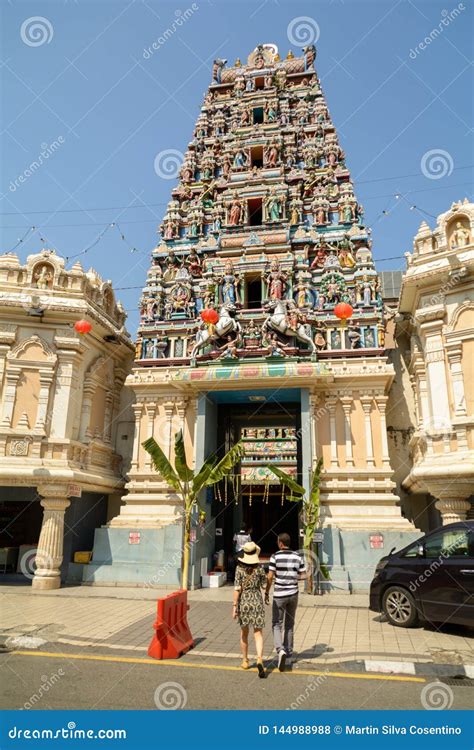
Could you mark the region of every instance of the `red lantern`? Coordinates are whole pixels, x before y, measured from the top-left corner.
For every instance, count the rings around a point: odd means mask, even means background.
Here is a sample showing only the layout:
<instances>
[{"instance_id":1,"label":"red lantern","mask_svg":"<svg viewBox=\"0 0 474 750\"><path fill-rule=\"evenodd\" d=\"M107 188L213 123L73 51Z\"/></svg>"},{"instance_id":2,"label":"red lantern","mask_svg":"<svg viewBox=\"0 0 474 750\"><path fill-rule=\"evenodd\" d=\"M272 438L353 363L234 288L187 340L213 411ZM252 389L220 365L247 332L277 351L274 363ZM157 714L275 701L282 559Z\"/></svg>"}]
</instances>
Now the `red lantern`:
<instances>
[{"instance_id":1,"label":"red lantern","mask_svg":"<svg viewBox=\"0 0 474 750\"><path fill-rule=\"evenodd\" d=\"M207 324L216 324L219 318L217 311L213 309L203 309L200 314L202 320Z\"/></svg>"},{"instance_id":2,"label":"red lantern","mask_svg":"<svg viewBox=\"0 0 474 750\"><path fill-rule=\"evenodd\" d=\"M92 325L86 320L82 319L77 321L74 325L74 329L81 335L84 335L90 332L92 328Z\"/></svg>"},{"instance_id":3,"label":"red lantern","mask_svg":"<svg viewBox=\"0 0 474 750\"><path fill-rule=\"evenodd\" d=\"M347 324L347 320L350 319L353 313L353 309L351 305L345 302L341 302L336 305L334 309L334 313L341 321L341 326L343 327Z\"/></svg>"}]
</instances>

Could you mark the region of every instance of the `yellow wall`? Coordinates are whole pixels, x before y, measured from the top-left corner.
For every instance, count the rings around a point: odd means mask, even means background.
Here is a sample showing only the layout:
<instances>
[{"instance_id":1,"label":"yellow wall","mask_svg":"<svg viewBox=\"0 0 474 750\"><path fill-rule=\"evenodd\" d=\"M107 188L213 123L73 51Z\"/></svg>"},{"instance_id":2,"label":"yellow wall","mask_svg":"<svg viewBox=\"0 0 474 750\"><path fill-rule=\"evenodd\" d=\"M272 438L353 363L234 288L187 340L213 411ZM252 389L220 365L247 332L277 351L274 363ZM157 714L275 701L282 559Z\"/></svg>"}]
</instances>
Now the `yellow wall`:
<instances>
[{"instance_id":1,"label":"yellow wall","mask_svg":"<svg viewBox=\"0 0 474 750\"><path fill-rule=\"evenodd\" d=\"M12 420L12 427L15 428L23 413L27 413L29 424L31 429L35 426L38 408L38 400L40 389L40 375L38 370L23 369L17 385L15 402Z\"/></svg>"},{"instance_id":2,"label":"yellow wall","mask_svg":"<svg viewBox=\"0 0 474 750\"><path fill-rule=\"evenodd\" d=\"M467 414L471 417L474 413L474 341L464 341L462 347L462 363L463 377L465 393Z\"/></svg>"},{"instance_id":3,"label":"yellow wall","mask_svg":"<svg viewBox=\"0 0 474 750\"><path fill-rule=\"evenodd\" d=\"M353 405L353 411L351 417L351 421L353 440L353 451L354 463L356 468L366 468L366 454L365 431L364 413L360 402L358 398L355 398Z\"/></svg>"}]
</instances>

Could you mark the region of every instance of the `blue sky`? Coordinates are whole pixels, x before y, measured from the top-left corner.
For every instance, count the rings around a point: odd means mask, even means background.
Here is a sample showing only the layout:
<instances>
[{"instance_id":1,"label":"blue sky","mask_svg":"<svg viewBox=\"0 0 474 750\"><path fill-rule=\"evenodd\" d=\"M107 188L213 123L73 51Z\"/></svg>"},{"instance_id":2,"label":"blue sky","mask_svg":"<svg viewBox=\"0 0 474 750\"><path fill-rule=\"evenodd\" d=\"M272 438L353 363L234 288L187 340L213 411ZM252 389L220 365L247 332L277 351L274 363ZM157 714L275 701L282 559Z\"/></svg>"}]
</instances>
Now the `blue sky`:
<instances>
[{"instance_id":1,"label":"blue sky","mask_svg":"<svg viewBox=\"0 0 474 750\"><path fill-rule=\"evenodd\" d=\"M15 249L22 259L46 245L67 257L78 256L85 267L93 267L112 280L129 314L128 328L135 334L140 288L145 279L149 254L157 240L156 231L175 180L160 178L154 168L157 155L172 148L182 153L188 144L204 93L210 81L213 58L244 59L258 43L276 43L283 57L290 47L297 55L306 40L300 36L291 45L288 36L305 26L318 36L316 67L353 176L358 197L365 207L367 224L373 228L374 256L380 260L404 255L425 213L435 215L448 208L453 201L472 194L472 21L472 4L455 2L324 0L310 2L211 0L160 2L148 0L86 2L82 0L19 2L4 0L2 7L2 67L1 250L9 252L26 233L26 239ZM175 30L152 55L145 52L169 27ZM380 262L379 269L403 268L402 259ZM43 153L42 164L30 175L26 170ZM188 9L187 20L176 25Z\"/></svg>"}]
</instances>

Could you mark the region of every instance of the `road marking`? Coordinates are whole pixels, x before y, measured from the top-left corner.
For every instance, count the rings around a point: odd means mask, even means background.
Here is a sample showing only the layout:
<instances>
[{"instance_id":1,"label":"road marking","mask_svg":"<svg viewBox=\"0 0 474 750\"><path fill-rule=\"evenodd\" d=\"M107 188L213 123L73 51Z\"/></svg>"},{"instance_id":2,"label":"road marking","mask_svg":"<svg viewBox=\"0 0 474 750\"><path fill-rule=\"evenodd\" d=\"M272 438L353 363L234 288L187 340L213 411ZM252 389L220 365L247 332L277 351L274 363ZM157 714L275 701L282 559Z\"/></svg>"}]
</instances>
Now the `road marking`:
<instances>
[{"instance_id":1,"label":"road marking","mask_svg":"<svg viewBox=\"0 0 474 750\"><path fill-rule=\"evenodd\" d=\"M185 668L244 672L240 667L235 666L208 664L198 664L176 660L157 660L150 658L119 657L106 655L97 655L56 652L15 650L10 652L11 655L71 659L120 663L147 664L159 666L176 666ZM307 670L298 669L297 671L286 671L284 675L305 676L319 676L365 680L376 680L425 683L426 679L422 677L405 676L397 675L353 673L332 671L327 670L323 671ZM247 671L257 671L255 667Z\"/></svg>"}]
</instances>

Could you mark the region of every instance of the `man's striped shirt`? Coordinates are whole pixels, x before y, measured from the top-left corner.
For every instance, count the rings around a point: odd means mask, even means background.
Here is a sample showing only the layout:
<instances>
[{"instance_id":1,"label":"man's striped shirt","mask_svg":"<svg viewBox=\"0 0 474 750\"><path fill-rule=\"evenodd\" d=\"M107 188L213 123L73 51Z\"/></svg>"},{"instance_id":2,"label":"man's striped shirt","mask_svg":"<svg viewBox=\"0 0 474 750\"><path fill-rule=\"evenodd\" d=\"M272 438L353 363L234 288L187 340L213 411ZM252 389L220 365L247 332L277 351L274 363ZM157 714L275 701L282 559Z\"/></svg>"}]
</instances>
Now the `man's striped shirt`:
<instances>
[{"instance_id":1,"label":"man's striped shirt","mask_svg":"<svg viewBox=\"0 0 474 750\"><path fill-rule=\"evenodd\" d=\"M271 556L268 570L273 572L275 577L274 598L291 596L298 593L298 579L306 570L303 558L297 553L288 549L284 549L278 551Z\"/></svg>"}]
</instances>

